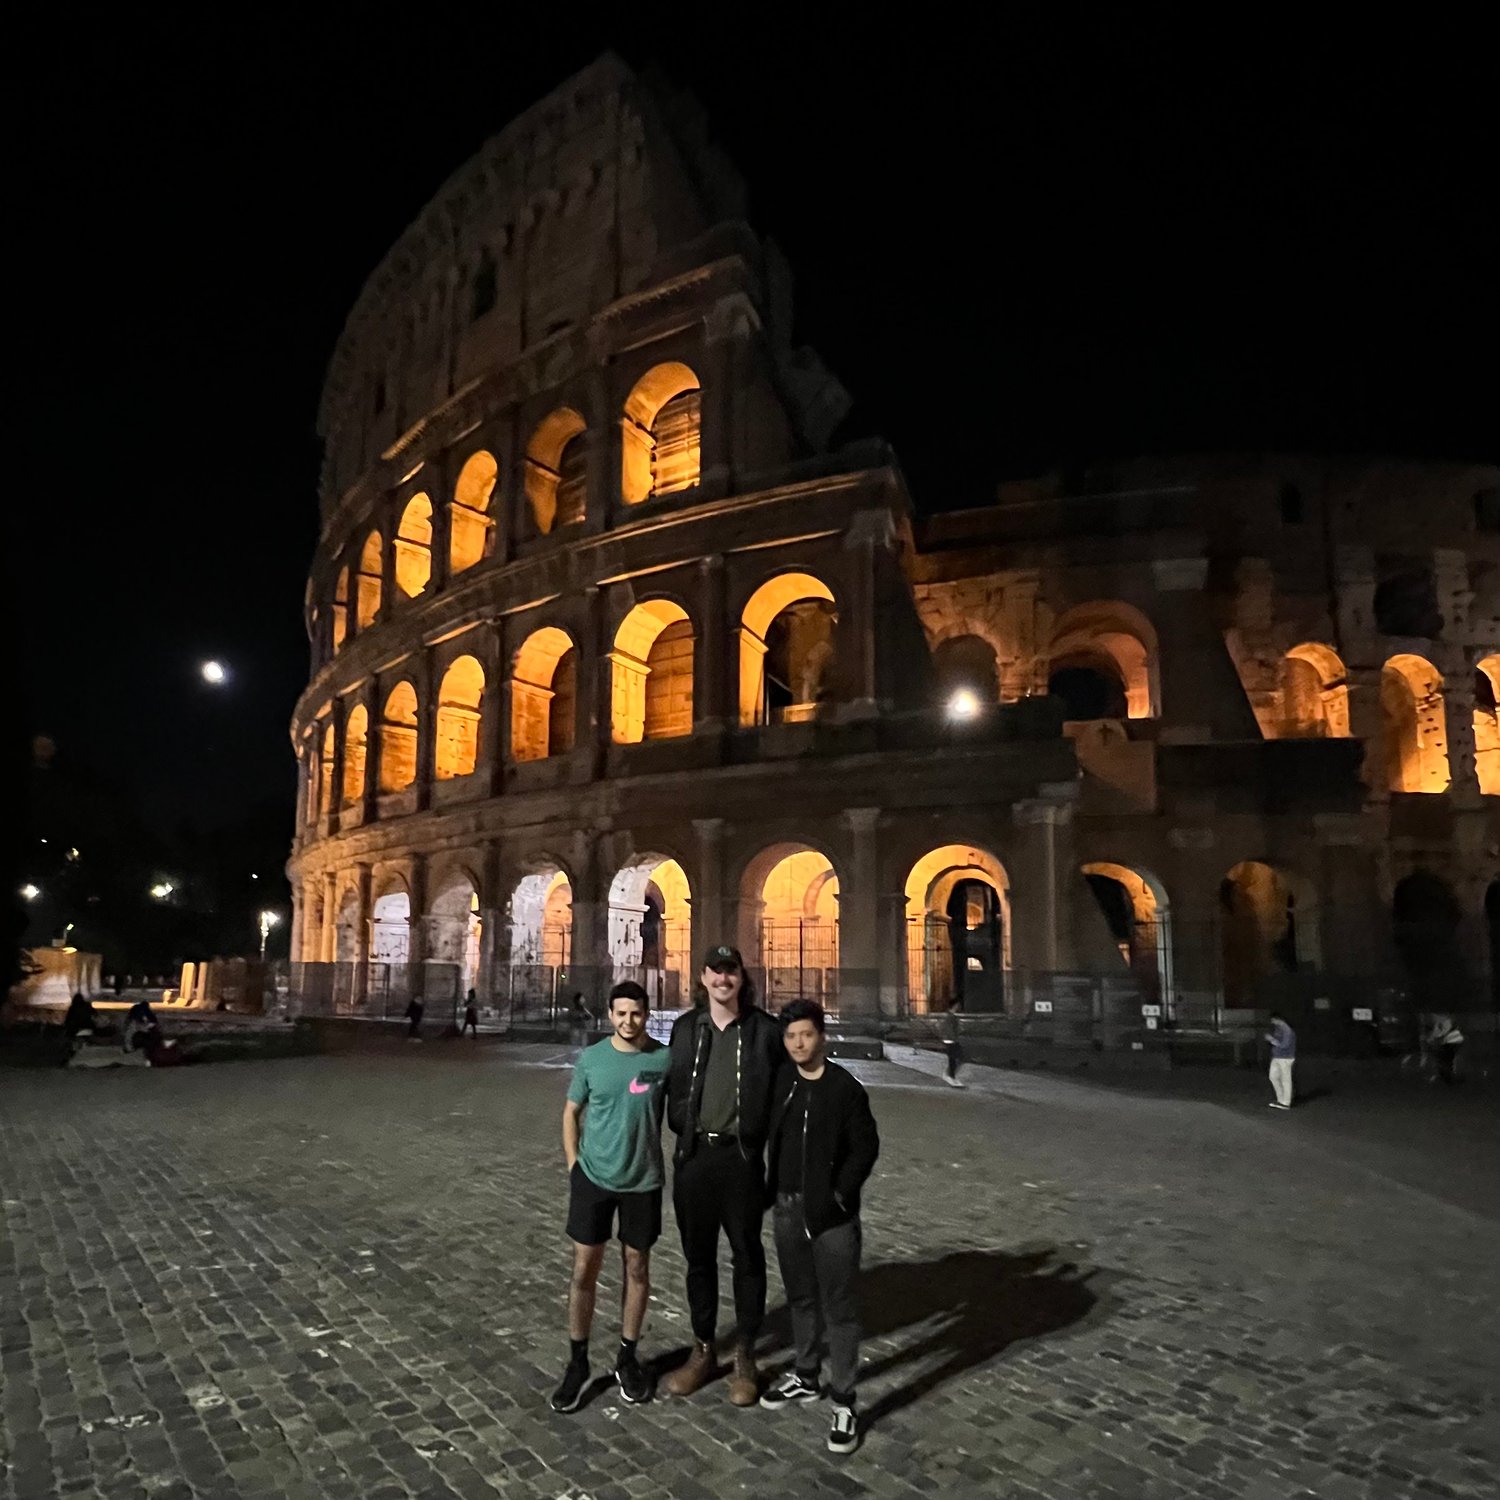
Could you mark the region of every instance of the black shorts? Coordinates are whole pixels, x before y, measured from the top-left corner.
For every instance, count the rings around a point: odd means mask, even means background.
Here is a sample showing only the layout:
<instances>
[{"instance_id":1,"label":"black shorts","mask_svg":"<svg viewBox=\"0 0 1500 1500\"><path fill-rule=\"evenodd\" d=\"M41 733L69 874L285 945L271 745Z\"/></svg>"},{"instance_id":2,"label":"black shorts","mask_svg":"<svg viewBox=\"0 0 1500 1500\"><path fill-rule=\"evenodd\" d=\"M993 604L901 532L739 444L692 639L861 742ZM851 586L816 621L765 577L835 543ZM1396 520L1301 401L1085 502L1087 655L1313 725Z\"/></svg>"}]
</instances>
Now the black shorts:
<instances>
[{"instance_id":1,"label":"black shorts","mask_svg":"<svg viewBox=\"0 0 1500 1500\"><path fill-rule=\"evenodd\" d=\"M660 1236L662 1220L662 1192L660 1188L634 1193L615 1193L598 1186L585 1173L580 1163L575 1163L570 1176L570 1202L566 1233L577 1243L587 1246L604 1245L610 1238L616 1212L619 1216L619 1239L625 1246L648 1251Z\"/></svg>"}]
</instances>

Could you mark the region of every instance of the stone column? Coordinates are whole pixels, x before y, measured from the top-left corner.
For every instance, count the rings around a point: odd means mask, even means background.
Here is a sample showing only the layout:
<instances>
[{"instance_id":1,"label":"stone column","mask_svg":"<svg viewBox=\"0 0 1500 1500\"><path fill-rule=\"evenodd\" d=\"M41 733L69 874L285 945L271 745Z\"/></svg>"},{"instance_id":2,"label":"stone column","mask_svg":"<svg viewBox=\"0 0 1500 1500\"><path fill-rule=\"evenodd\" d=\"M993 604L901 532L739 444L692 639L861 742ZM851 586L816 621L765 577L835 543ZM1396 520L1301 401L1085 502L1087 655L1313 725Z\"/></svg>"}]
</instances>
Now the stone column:
<instances>
[{"instance_id":1,"label":"stone column","mask_svg":"<svg viewBox=\"0 0 1500 1500\"><path fill-rule=\"evenodd\" d=\"M396 537L400 522L400 511L387 507L385 515L378 523L382 539L382 573L380 606L372 622L372 627L390 619L396 607L397 584L395 567L397 554Z\"/></svg>"},{"instance_id":2,"label":"stone column","mask_svg":"<svg viewBox=\"0 0 1500 1500\"><path fill-rule=\"evenodd\" d=\"M572 835L571 852L573 902L572 909L572 952L569 967L569 985L601 1001L613 974L608 952L608 898L601 869L598 839L590 832L580 831Z\"/></svg>"},{"instance_id":3,"label":"stone column","mask_svg":"<svg viewBox=\"0 0 1500 1500\"><path fill-rule=\"evenodd\" d=\"M1073 882L1080 877L1073 836L1073 815L1077 786L1071 783L1044 790L1044 795L1013 804L1013 819L1018 835L1018 877L1011 891L1011 948L1013 968L1051 973L1075 971L1079 966L1073 932L1072 907Z\"/></svg>"},{"instance_id":4,"label":"stone column","mask_svg":"<svg viewBox=\"0 0 1500 1500\"><path fill-rule=\"evenodd\" d=\"M693 819L698 849L698 881L691 897L691 947L694 965L709 946L723 942L735 943L737 939L725 925L723 878L723 846L724 820L720 818Z\"/></svg>"},{"instance_id":5,"label":"stone column","mask_svg":"<svg viewBox=\"0 0 1500 1500\"><path fill-rule=\"evenodd\" d=\"M334 732L334 754L328 801L328 805L321 809L322 827L325 832L332 832L337 828L339 813L343 803L346 725L347 713L351 704L348 698L335 699L330 717Z\"/></svg>"},{"instance_id":6,"label":"stone column","mask_svg":"<svg viewBox=\"0 0 1500 1500\"><path fill-rule=\"evenodd\" d=\"M1475 809L1482 806L1476 765L1474 669L1464 664L1459 671L1445 674L1443 697L1450 779L1449 794L1455 806Z\"/></svg>"},{"instance_id":7,"label":"stone column","mask_svg":"<svg viewBox=\"0 0 1500 1500\"><path fill-rule=\"evenodd\" d=\"M337 959L337 877L334 871L326 871L322 877L324 894L323 905L323 923L320 935L320 961L332 965Z\"/></svg>"},{"instance_id":8,"label":"stone column","mask_svg":"<svg viewBox=\"0 0 1500 1500\"><path fill-rule=\"evenodd\" d=\"M1390 796L1384 757L1384 715L1381 703L1382 667L1348 668L1347 674L1349 729L1351 737L1360 740L1364 747L1364 757L1360 775L1368 790L1366 799L1374 804L1388 802Z\"/></svg>"},{"instance_id":9,"label":"stone column","mask_svg":"<svg viewBox=\"0 0 1500 1500\"><path fill-rule=\"evenodd\" d=\"M501 936L504 913L504 899L501 892L500 869L501 851L498 842L489 842L483 848L479 874L481 930L479 964L476 987L481 1005L494 1005L496 998L497 965L501 951Z\"/></svg>"},{"instance_id":10,"label":"stone column","mask_svg":"<svg viewBox=\"0 0 1500 1500\"><path fill-rule=\"evenodd\" d=\"M414 786L416 811L424 810L431 805L435 775L437 687L434 682L429 655L424 650L418 658L413 676L413 684L417 697L417 733Z\"/></svg>"},{"instance_id":11,"label":"stone column","mask_svg":"<svg viewBox=\"0 0 1500 1500\"><path fill-rule=\"evenodd\" d=\"M857 807L844 810L843 818L851 833L851 857L839 890L839 957L841 973L839 1005L843 1016L872 1017L880 1012L879 894L877 872L877 836L881 810L877 807Z\"/></svg>"},{"instance_id":12,"label":"stone column","mask_svg":"<svg viewBox=\"0 0 1500 1500\"><path fill-rule=\"evenodd\" d=\"M360 690L359 701L365 706L367 719L366 751L361 823L373 823L378 817L380 755L382 739L381 708L377 695L379 686L372 676Z\"/></svg>"},{"instance_id":13,"label":"stone column","mask_svg":"<svg viewBox=\"0 0 1500 1500\"><path fill-rule=\"evenodd\" d=\"M304 903L303 882L294 879L291 883L292 907L292 915L289 939L289 962L299 962L302 957L302 948L304 937Z\"/></svg>"},{"instance_id":14,"label":"stone column","mask_svg":"<svg viewBox=\"0 0 1500 1500\"><path fill-rule=\"evenodd\" d=\"M486 795L498 795L504 790L504 767L509 735L509 694L510 684L505 653L497 649L491 653L481 703L481 717L476 764L476 773L482 778ZM491 631L491 639L499 646L498 636Z\"/></svg>"},{"instance_id":15,"label":"stone column","mask_svg":"<svg viewBox=\"0 0 1500 1500\"><path fill-rule=\"evenodd\" d=\"M1222 1001L1223 984L1222 935L1219 890L1227 871L1217 857L1217 840L1212 828L1186 825L1168 829L1168 844L1182 855L1172 871L1173 883L1168 886L1171 913L1172 969L1176 1013L1182 1018L1197 1021L1211 1020Z\"/></svg>"},{"instance_id":16,"label":"stone column","mask_svg":"<svg viewBox=\"0 0 1500 1500\"><path fill-rule=\"evenodd\" d=\"M425 595L435 594L445 588L451 575L450 568L452 524L451 497L451 477L445 473L446 464L429 465L432 471L426 475L426 487L432 506L431 569Z\"/></svg>"},{"instance_id":17,"label":"stone column","mask_svg":"<svg viewBox=\"0 0 1500 1500\"><path fill-rule=\"evenodd\" d=\"M427 889L428 863L426 856L416 852L411 856L408 874L409 907L408 924L408 987L411 994L425 995L425 963L428 947L428 893Z\"/></svg>"},{"instance_id":18,"label":"stone column","mask_svg":"<svg viewBox=\"0 0 1500 1500\"><path fill-rule=\"evenodd\" d=\"M838 631L838 647L841 669L851 695L848 711L856 717L877 713L879 705L877 641L880 631L876 605L878 553L894 540L890 515L883 511L862 511L852 523L844 539L845 550L853 554L849 571L852 596L848 602L847 619L841 619Z\"/></svg>"},{"instance_id":19,"label":"stone column","mask_svg":"<svg viewBox=\"0 0 1500 1500\"><path fill-rule=\"evenodd\" d=\"M725 593L725 568L722 554L710 554L699 561L702 609L700 639L696 646L695 727L700 734L717 734L737 718L737 705L730 706L731 685L738 682L738 664L731 660Z\"/></svg>"},{"instance_id":20,"label":"stone column","mask_svg":"<svg viewBox=\"0 0 1500 1500\"><path fill-rule=\"evenodd\" d=\"M368 972L371 944L371 866L362 862L356 866L356 892L357 896L356 943L351 989L351 1003L356 1010L363 1009L366 1000L368 984Z\"/></svg>"},{"instance_id":21,"label":"stone column","mask_svg":"<svg viewBox=\"0 0 1500 1500\"><path fill-rule=\"evenodd\" d=\"M907 992L907 899L904 889L880 894L877 906L877 933L879 953L879 1012L884 1019L897 1019L909 1011Z\"/></svg>"},{"instance_id":22,"label":"stone column","mask_svg":"<svg viewBox=\"0 0 1500 1500\"><path fill-rule=\"evenodd\" d=\"M588 463L583 534L596 535L607 529L611 518L620 505L622 455L619 401L614 400L603 357L588 374L584 416L587 426Z\"/></svg>"}]
</instances>

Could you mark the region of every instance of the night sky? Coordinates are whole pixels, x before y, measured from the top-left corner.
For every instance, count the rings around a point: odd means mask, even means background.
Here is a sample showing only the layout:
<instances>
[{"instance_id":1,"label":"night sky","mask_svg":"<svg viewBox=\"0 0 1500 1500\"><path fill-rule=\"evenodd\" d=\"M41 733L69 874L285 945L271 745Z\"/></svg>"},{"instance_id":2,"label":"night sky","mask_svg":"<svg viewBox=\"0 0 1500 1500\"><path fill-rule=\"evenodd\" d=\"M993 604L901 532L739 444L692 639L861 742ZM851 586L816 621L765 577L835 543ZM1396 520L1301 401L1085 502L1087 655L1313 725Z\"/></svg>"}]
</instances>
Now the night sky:
<instances>
[{"instance_id":1,"label":"night sky","mask_svg":"<svg viewBox=\"0 0 1500 1500\"><path fill-rule=\"evenodd\" d=\"M592 28L560 9L525 30L428 5L378 27L368 11L273 17L231 32L212 18L83 20L12 55L27 80L13 158L11 247L27 270L12 286L12 317L22 324L21 405L37 488L9 495L12 640L19 643L24 735L47 732L64 764L135 806L151 829L261 830L254 856L288 846L294 777L286 724L308 666L300 605L317 522L315 413L322 376L344 317L366 277L403 228L484 139L608 46L694 92L750 186L753 222L783 246L797 275L800 330L857 398L844 438L877 431L893 442L921 506L984 504L998 481L1096 457L1190 448L1296 448L1493 459L1500 450L1496 378L1496 119L1489 47L1459 29L1380 36L1143 30L1137 17L1077 29L1032 19L976 31L973 10L932 10L921 33L875 29L873 9L840 8L840 27L813 28L757 6L736 38L636 10L637 25ZM227 691L206 691L195 669L209 655L231 667Z\"/></svg>"}]
</instances>

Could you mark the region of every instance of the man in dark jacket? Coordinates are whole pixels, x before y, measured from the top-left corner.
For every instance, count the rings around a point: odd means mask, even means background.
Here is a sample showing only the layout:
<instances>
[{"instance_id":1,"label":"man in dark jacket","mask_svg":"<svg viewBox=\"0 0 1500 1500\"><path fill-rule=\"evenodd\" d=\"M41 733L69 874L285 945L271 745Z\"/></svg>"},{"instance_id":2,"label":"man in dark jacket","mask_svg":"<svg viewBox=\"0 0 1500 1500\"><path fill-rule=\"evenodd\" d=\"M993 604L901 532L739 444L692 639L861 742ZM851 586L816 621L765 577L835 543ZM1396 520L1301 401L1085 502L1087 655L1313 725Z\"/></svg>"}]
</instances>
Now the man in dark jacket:
<instances>
[{"instance_id":1,"label":"man in dark jacket","mask_svg":"<svg viewBox=\"0 0 1500 1500\"><path fill-rule=\"evenodd\" d=\"M721 1230L730 1244L737 1332L729 1398L737 1407L755 1405L760 1391L753 1346L766 1310L766 1267L761 1235L766 1200L763 1153L774 1097L787 1061L778 1023L756 1006L754 988L736 948L720 945L708 950L691 1010L679 1017L671 1032L667 1119L677 1136L673 1200L687 1271L686 1286L695 1343L688 1361L664 1380L663 1389L672 1396L690 1396L709 1380L716 1368L715 1334L718 1311L718 1246Z\"/></svg>"},{"instance_id":2,"label":"man in dark jacket","mask_svg":"<svg viewBox=\"0 0 1500 1500\"><path fill-rule=\"evenodd\" d=\"M768 1410L820 1398L819 1379L826 1338L833 1416L826 1446L839 1455L853 1452L860 1442L854 1395L860 1335L855 1289L861 1253L860 1193L879 1155L878 1133L865 1090L847 1071L826 1060L825 1017L821 1006L809 1000L794 1000L782 1010L785 1047L796 1069L773 1106L768 1153L768 1195L774 1202L775 1244L794 1324L795 1363L760 1400Z\"/></svg>"}]
</instances>

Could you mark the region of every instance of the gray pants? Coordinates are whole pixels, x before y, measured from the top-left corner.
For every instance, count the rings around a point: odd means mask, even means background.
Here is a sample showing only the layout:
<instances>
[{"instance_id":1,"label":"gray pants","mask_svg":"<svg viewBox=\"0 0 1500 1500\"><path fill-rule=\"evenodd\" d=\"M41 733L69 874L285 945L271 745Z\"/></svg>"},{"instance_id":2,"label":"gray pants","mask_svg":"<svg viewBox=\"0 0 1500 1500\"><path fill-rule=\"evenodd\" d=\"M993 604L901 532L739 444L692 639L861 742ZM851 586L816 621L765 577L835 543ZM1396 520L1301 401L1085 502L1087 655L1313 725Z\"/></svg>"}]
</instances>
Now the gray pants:
<instances>
[{"instance_id":1,"label":"gray pants","mask_svg":"<svg viewBox=\"0 0 1500 1500\"><path fill-rule=\"evenodd\" d=\"M858 1369L860 1330L855 1290L862 1246L862 1229L857 1218L808 1239L801 1195L779 1196L773 1214L776 1251L792 1317L796 1370L811 1380L818 1378L825 1349L829 1360L829 1395L840 1404L852 1405Z\"/></svg>"}]
</instances>

